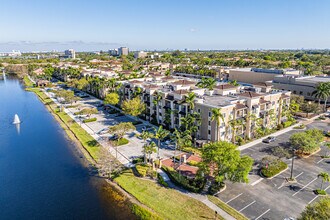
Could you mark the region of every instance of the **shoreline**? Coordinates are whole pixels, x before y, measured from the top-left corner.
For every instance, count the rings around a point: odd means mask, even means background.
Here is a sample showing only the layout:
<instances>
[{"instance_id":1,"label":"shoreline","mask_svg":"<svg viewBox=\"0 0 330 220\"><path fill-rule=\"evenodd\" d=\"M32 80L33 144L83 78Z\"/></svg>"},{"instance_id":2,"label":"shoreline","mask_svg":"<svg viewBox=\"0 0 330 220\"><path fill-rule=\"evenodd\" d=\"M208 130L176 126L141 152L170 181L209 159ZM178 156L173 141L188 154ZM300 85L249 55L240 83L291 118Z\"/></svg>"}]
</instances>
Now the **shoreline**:
<instances>
[{"instance_id":1,"label":"shoreline","mask_svg":"<svg viewBox=\"0 0 330 220\"><path fill-rule=\"evenodd\" d=\"M80 141L76 135L65 122L60 117L50 105L53 103L48 103L39 93L45 94L37 87L35 88L29 88L25 85L32 82L28 79L23 79L23 83L25 87L25 91L29 92L33 92L44 105L48 111L54 118L58 122L60 126L64 131L65 135L68 140L72 142L75 149L77 151L83 155L83 157L79 157L80 161L82 162L85 167L91 171L96 168L97 162L83 145ZM144 204L138 201L133 195L129 194L126 190L121 187L115 182L105 178L98 174L93 177L97 178L101 178L103 182L107 185L106 188L111 187L112 191L110 197L115 193L116 194L113 199L119 202L124 202L126 207L130 210L133 215L139 218L139 209L146 210L150 211L150 208Z\"/></svg>"}]
</instances>

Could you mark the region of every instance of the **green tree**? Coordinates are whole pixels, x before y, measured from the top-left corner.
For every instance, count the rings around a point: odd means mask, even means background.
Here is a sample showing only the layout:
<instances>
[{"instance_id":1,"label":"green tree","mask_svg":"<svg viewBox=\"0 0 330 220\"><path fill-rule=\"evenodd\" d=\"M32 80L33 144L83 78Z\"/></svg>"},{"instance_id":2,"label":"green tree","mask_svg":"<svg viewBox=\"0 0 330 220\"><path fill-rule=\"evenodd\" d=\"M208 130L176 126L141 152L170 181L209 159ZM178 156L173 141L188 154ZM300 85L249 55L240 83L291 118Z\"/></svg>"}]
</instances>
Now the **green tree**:
<instances>
[{"instance_id":1,"label":"green tree","mask_svg":"<svg viewBox=\"0 0 330 220\"><path fill-rule=\"evenodd\" d=\"M324 110L326 110L327 99L329 98L330 94L330 83L328 82L322 83L324 82L317 84L316 90L312 93L319 101L319 106L322 99L323 101L324 99Z\"/></svg>"},{"instance_id":2,"label":"green tree","mask_svg":"<svg viewBox=\"0 0 330 220\"><path fill-rule=\"evenodd\" d=\"M161 141L165 140L163 139L165 138L169 135L169 131L168 131L162 128L164 127L161 126L157 129L155 129L155 133L154 138L157 139L158 143L157 157L159 158L160 157L159 152Z\"/></svg>"},{"instance_id":3,"label":"green tree","mask_svg":"<svg viewBox=\"0 0 330 220\"><path fill-rule=\"evenodd\" d=\"M157 124L159 124L159 103L162 99L162 95L159 93L157 91L153 97L153 103L156 107L156 112Z\"/></svg>"},{"instance_id":4,"label":"green tree","mask_svg":"<svg viewBox=\"0 0 330 220\"><path fill-rule=\"evenodd\" d=\"M299 151L303 154L309 154L313 152L320 147L320 143L322 142L323 138L323 134L321 130L315 129L309 129L311 130L306 130L308 131L294 133L290 138L290 143L294 148L295 149Z\"/></svg>"},{"instance_id":5,"label":"green tree","mask_svg":"<svg viewBox=\"0 0 330 220\"><path fill-rule=\"evenodd\" d=\"M330 175L326 172L320 172L317 177L322 179L321 186L321 188L319 189L323 190L323 186L324 182L330 182Z\"/></svg>"},{"instance_id":6,"label":"green tree","mask_svg":"<svg viewBox=\"0 0 330 220\"><path fill-rule=\"evenodd\" d=\"M112 133L117 135L118 136L118 140L120 140L128 131L136 129L135 128L135 126L130 122L123 122L121 123L120 123L116 125L109 127L109 133Z\"/></svg>"},{"instance_id":7,"label":"green tree","mask_svg":"<svg viewBox=\"0 0 330 220\"><path fill-rule=\"evenodd\" d=\"M185 101L188 105L191 112L193 110L195 106L195 102L196 94L194 92L190 92L190 94L189 92L185 98Z\"/></svg>"},{"instance_id":8,"label":"green tree","mask_svg":"<svg viewBox=\"0 0 330 220\"><path fill-rule=\"evenodd\" d=\"M149 163L151 160L151 154L156 152L157 151L156 148L157 144L156 146L155 142L152 142L149 144L144 145L144 151L145 151L148 156L149 154Z\"/></svg>"},{"instance_id":9,"label":"green tree","mask_svg":"<svg viewBox=\"0 0 330 220\"><path fill-rule=\"evenodd\" d=\"M134 116L137 116L141 114L145 109L145 107L144 103L142 103L140 98L137 97L130 100L125 100L122 104L122 109L126 115L127 114Z\"/></svg>"},{"instance_id":10,"label":"green tree","mask_svg":"<svg viewBox=\"0 0 330 220\"><path fill-rule=\"evenodd\" d=\"M326 197L315 203L311 204L309 204L301 214L301 216L297 219L300 220L321 220L330 219L330 197Z\"/></svg>"},{"instance_id":11,"label":"green tree","mask_svg":"<svg viewBox=\"0 0 330 220\"><path fill-rule=\"evenodd\" d=\"M240 152L241 151L237 150L237 146L231 143L223 141L218 141L220 142L215 142L204 145L202 151L203 167L204 171L210 174L212 170L212 175L214 176L217 183L223 183L225 180L229 180L233 182L248 182L248 174L252 168L253 159L247 156L240 157Z\"/></svg>"},{"instance_id":12,"label":"green tree","mask_svg":"<svg viewBox=\"0 0 330 220\"><path fill-rule=\"evenodd\" d=\"M147 131L143 131L138 137L142 139L143 139L144 143L144 146L145 146L148 144L147 141L149 139L153 136L152 135L151 133ZM146 164L147 154L145 147L144 147L143 148L144 157L144 161Z\"/></svg>"},{"instance_id":13,"label":"green tree","mask_svg":"<svg viewBox=\"0 0 330 220\"><path fill-rule=\"evenodd\" d=\"M119 97L118 93L113 92L108 94L107 94L104 100L104 104L106 104L115 105L119 103Z\"/></svg>"},{"instance_id":14,"label":"green tree","mask_svg":"<svg viewBox=\"0 0 330 220\"><path fill-rule=\"evenodd\" d=\"M216 80L213 78L205 78L205 77L201 79L201 81L196 84L198 87L207 89L212 90L213 90L216 84Z\"/></svg>"},{"instance_id":15,"label":"green tree","mask_svg":"<svg viewBox=\"0 0 330 220\"><path fill-rule=\"evenodd\" d=\"M223 114L221 112L221 108L214 108L210 111L212 112L211 121L215 121L216 123L217 139L219 142L220 140L220 129L221 119L224 123L225 122Z\"/></svg>"}]
</instances>

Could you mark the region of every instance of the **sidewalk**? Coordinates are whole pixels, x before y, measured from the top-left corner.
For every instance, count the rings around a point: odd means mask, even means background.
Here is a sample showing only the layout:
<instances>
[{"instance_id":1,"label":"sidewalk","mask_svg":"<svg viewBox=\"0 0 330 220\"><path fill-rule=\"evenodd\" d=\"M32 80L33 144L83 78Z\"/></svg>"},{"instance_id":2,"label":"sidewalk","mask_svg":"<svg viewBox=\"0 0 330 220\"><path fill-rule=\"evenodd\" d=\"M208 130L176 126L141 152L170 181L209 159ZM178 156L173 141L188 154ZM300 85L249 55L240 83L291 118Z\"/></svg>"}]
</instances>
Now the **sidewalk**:
<instances>
[{"instance_id":1,"label":"sidewalk","mask_svg":"<svg viewBox=\"0 0 330 220\"><path fill-rule=\"evenodd\" d=\"M118 151L116 153L116 149L114 147L110 146L110 144L100 136L97 134L89 127L85 124L79 119L68 109L64 108L64 112L67 114L78 124L89 134L102 146L110 152L113 157L116 157L116 154L117 154L117 160L124 165L124 166L129 167L132 165L130 160L131 159L127 158ZM43 91L57 106L61 106L57 99L53 98L49 93L44 90Z\"/></svg>"},{"instance_id":2,"label":"sidewalk","mask_svg":"<svg viewBox=\"0 0 330 220\"><path fill-rule=\"evenodd\" d=\"M180 188L173 184L169 177L168 176L163 170L159 169L156 171L162 176L165 182L167 182L169 187L174 189L181 193L197 200L200 201L206 205L211 209L215 211L226 220L235 220L235 218L234 218L226 212L210 201L209 200L206 195L199 194L190 192L181 188Z\"/></svg>"}]
</instances>

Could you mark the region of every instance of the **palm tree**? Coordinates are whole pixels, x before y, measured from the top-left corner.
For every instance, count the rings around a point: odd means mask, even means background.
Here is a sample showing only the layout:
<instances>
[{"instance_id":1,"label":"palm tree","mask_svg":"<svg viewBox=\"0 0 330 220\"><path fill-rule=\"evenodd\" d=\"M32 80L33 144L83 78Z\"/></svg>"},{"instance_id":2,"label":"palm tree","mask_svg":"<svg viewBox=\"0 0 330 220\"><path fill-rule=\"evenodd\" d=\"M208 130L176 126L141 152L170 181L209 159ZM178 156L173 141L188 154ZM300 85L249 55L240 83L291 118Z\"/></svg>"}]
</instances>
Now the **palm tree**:
<instances>
[{"instance_id":1,"label":"palm tree","mask_svg":"<svg viewBox=\"0 0 330 220\"><path fill-rule=\"evenodd\" d=\"M170 137L172 141L173 140L175 144L175 145L174 156L173 154L174 162L174 167L175 169L176 158L175 160L176 155L176 151L181 138L181 133L175 128L174 132L172 133Z\"/></svg>"},{"instance_id":2,"label":"palm tree","mask_svg":"<svg viewBox=\"0 0 330 220\"><path fill-rule=\"evenodd\" d=\"M234 80L228 83L234 86L239 86L241 84L237 83L237 80Z\"/></svg>"},{"instance_id":3,"label":"palm tree","mask_svg":"<svg viewBox=\"0 0 330 220\"><path fill-rule=\"evenodd\" d=\"M323 190L323 183L326 182L330 182L330 175L329 174L325 172L320 172L322 173L319 173L317 177L319 178L320 176L322 179L321 186L321 190Z\"/></svg>"},{"instance_id":4,"label":"palm tree","mask_svg":"<svg viewBox=\"0 0 330 220\"><path fill-rule=\"evenodd\" d=\"M158 147L157 156L159 159L159 152L161 141L169 135L169 131L168 131L162 128L164 127L161 126L157 129L155 129L155 133L154 138L157 139L158 143Z\"/></svg>"},{"instance_id":5,"label":"palm tree","mask_svg":"<svg viewBox=\"0 0 330 220\"><path fill-rule=\"evenodd\" d=\"M210 111L212 111L211 121L216 121L217 138L218 141L220 141L220 127L221 119L224 123L225 122L223 114L221 112L221 108L217 109L218 108L214 108Z\"/></svg>"},{"instance_id":6,"label":"palm tree","mask_svg":"<svg viewBox=\"0 0 330 220\"><path fill-rule=\"evenodd\" d=\"M207 78L203 77L200 82L199 81L196 85L201 88L205 88L210 90L214 90L213 89L216 84L216 80L213 78Z\"/></svg>"},{"instance_id":7,"label":"palm tree","mask_svg":"<svg viewBox=\"0 0 330 220\"><path fill-rule=\"evenodd\" d=\"M156 110L157 124L159 124L159 103L162 99L162 95L160 93L156 93L153 99L153 104L156 105Z\"/></svg>"},{"instance_id":8,"label":"palm tree","mask_svg":"<svg viewBox=\"0 0 330 220\"><path fill-rule=\"evenodd\" d=\"M247 124L246 122L247 127L246 125L247 131L250 132L246 135L248 135L248 138L250 138L250 134L252 133L254 138L254 136L256 127L256 119L257 119L256 115L250 112L245 116L247 117L245 117ZM253 126L252 124L253 121Z\"/></svg>"},{"instance_id":9,"label":"palm tree","mask_svg":"<svg viewBox=\"0 0 330 220\"><path fill-rule=\"evenodd\" d=\"M327 100L330 95L330 83L326 82L328 83L319 83L317 86L315 91L313 91L312 95L314 95L319 101L319 106L322 98L323 99L325 103L324 104L326 110L326 108Z\"/></svg>"},{"instance_id":10,"label":"palm tree","mask_svg":"<svg viewBox=\"0 0 330 220\"><path fill-rule=\"evenodd\" d=\"M148 156L149 158L149 163L151 160L151 154L156 152L156 146L155 142L152 142L149 144L144 145L144 150Z\"/></svg>"},{"instance_id":11,"label":"palm tree","mask_svg":"<svg viewBox=\"0 0 330 220\"><path fill-rule=\"evenodd\" d=\"M194 103L196 96L196 94L194 92L190 92L190 94L189 92L185 98L185 101L188 105L191 113L192 110L193 112L193 110L195 106L195 101Z\"/></svg>"},{"instance_id":12,"label":"palm tree","mask_svg":"<svg viewBox=\"0 0 330 220\"><path fill-rule=\"evenodd\" d=\"M243 122L242 120L238 120L234 119L229 122L229 123L232 129L232 142L235 143L236 141L236 131L238 127L243 126Z\"/></svg>"},{"instance_id":13,"label":"palm tree","mask_svg":"<svg viewBox=\"0 0 330 220\"><path fill-rule=\"evenodd\" d=\"M152 137L152 134L151 133L147 131L143 131L138 137L142 138L144 142L144 146L148 145L147 144L147 140ZM143 151L144 155L144 162L146 163L147 158L146 157L146 151L145 147Z\"/></svg>"}]
</instances>

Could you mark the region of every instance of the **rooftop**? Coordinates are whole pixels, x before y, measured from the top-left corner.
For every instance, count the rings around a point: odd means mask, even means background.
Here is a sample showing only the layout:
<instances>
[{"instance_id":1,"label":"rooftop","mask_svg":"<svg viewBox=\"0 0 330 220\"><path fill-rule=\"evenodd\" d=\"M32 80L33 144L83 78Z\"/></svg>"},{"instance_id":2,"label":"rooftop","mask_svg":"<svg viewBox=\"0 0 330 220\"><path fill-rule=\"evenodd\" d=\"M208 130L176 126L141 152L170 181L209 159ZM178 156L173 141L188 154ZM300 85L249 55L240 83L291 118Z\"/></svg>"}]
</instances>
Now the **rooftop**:
<instances>
[{"instance_id":1,"label":"rooftop","mask_svg":"<svg viewBox=\"0 0 330 220\"><path fill-rule=\"evenodd\" d=\"M205 95L204 97L203 95L203 103L209 105L216 107L223 107L229 105L233 104L231 103L238 100L238 97L234 96L227 96L215 95L209 96Z\"/></svg>"}]
</instances>

